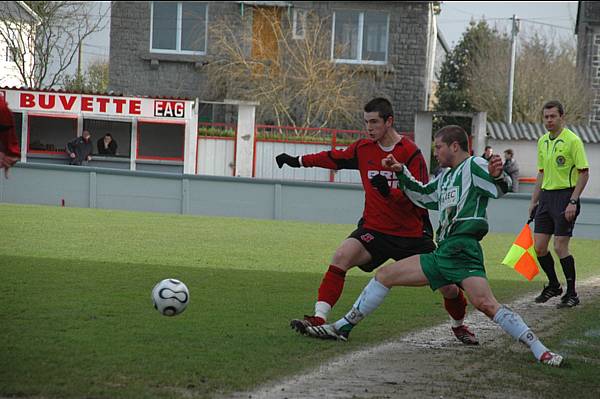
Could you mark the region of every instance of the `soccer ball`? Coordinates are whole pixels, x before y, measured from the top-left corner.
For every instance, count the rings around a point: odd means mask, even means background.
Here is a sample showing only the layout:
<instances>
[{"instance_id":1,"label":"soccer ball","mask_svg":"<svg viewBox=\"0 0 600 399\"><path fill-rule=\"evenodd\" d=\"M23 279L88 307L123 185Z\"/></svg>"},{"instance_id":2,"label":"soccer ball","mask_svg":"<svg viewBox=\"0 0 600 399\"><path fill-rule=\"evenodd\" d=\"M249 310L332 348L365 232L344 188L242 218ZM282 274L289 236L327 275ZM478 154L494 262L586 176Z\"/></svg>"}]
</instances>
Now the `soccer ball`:
<instances>
[{"instance_id":1,"label":"soccer ball","mask_svg":"<svg viewBox=\"0 0 600 399\"><path fill-rule=\"evenodd\" d=\"M189 303L189 291L186 285L182 282L176 279L165 279L155 285L152 291L152 299L154 307L163 315L168 316L174 316L184 311Z\"/></svg>"}]
</instances>

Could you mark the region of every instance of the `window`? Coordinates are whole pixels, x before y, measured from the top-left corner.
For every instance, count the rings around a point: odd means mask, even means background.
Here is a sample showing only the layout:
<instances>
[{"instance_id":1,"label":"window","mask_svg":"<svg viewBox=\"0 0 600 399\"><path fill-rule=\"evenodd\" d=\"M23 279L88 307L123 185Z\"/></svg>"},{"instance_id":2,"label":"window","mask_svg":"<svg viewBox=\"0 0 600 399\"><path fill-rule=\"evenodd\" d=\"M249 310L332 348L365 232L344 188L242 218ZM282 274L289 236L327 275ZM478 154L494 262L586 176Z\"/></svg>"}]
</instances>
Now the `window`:
<instances>
[{"instance_id":1,"label":"window","mask_svg":"<svg viewBox=\"0 0 600 399\"><path fill-rule=\"evenodd\" d=\"M152 15L151 22L151 51L155 52L170 53L203 54L206 52L207 23L208 7L206 3L192 2L153 2L151 11Z\"/></svg>"},{"instance_id":2,"label":"window","mask_svg":"<svg viewBox=\"0 0 600 399\"><path fill-rule=\"evenodd\" d=\"M138 136L138 159L175 160L183 160L184 150L185 128L185 124L144 122L139 121L138 124L137 138Z\"/></svg>"},{"instance_id":3,"label":"window","mask_svg":"<svg viewBox=\"0 0 600 399\"><path fill-rule=\"evenodd\" d=\"M383 12L371 11L362 12L352 10L334 11L334 22L332 46L332 58L338 62L384 64L387 62L388 33L389 29L389 15Z\"/></svg>"},{"instance_id":4,"label":"window","mask_svg":"<svg viewBox=\"0 0 600 399\"><path fill-rule=\"evenodd\" d=\"M83 124L83 130L87 130L91 133L94 151L94 155L99 153L97 143L102 139L106 133L110 133L117 145L117 152L115 156L129 158L131 150L131 134L132 124L131 122L96 119L84 119Z\"/></svg>"},{"instance_id":5,"label":"window","mask_svg":"<svg viewBox=\"0 0 600 399\"><path fill-rule=\"evenodd\" d=\"M19 147L21 147L22 135L22 126L23 114L19 112L14 112L13 115L14 115L15 123L15 134L16 134L19 145Z\"/></svg>"},{"instance_id":6,"label":"window","mask_svg":"<svg viewBox=\"0 0 600 399\"><path fill-rule=\"evenodd\" d=\"M13 51L16 49L9 47L11 46L6 46L5 51L5 61L8 62L14 62L15 60L15 54Z\"/></svg>"},{"instance_id":7,"label":"window","mask_svg":"<svg viewBox=\"0 0 600 399\"><path fill-rule=\"evenodd\" d=\"M293 24L292 29L293 35L293 39L305 39L306 19L306 10L298 9L293 9Z\"/></svg>"},{"instance_id":8,"label":"window","mask_svg":"<svg viewBox=\"0 0 600 399\"><path fill-rule=\"evenodd\" d=\"M77 137L77 118L52 117L35 115L29 115L29 135L28 150L34 152L39 152L62 153L66 152L67 143L73 140Z\"/></svg>"}]
</instances>

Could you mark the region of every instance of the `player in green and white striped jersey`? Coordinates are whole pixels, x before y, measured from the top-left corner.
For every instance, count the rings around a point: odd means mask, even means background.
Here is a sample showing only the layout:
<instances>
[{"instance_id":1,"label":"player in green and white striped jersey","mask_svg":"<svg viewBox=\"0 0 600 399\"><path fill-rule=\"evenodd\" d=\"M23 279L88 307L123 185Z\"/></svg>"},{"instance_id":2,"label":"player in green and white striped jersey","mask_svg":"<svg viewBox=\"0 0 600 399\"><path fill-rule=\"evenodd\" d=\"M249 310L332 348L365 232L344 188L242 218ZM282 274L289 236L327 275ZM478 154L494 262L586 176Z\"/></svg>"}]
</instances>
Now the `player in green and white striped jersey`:
<instances>
[{"instance_id":1,"label":"player in green and white striped jersey","mask_svg":"<svg viewBox=\"0 0 600 399\"><path fill-rule=\"evenodd\" d=\"M489 286L486 275L482 250L479 242L488 231L486 210L489 198L497 198L509 190L510 178L502 171L502 161L498 155L492 156L488 164L483 158L469 156L468 138L464 129L458 126L446 126L435 134L435 155L441 167L448 167L437 178L425 185L414 179L406 167L390 155L382 160L382 165L396 172L399 182L398 186L416 205L440 211L440 225L437 232L438 247L435 252L412 256L380 268L361 293L350 312L335 323L307 328L306 334L318 338L347 340L352 328L380 305L393 286L420 286L429 285L434 290L454 283L462 287L473 305L493 320L507 333L529 347L538 361L551 366L560 367L564 357L547 349L516 312L498 303Z\"/></svg>"}]
</instances>

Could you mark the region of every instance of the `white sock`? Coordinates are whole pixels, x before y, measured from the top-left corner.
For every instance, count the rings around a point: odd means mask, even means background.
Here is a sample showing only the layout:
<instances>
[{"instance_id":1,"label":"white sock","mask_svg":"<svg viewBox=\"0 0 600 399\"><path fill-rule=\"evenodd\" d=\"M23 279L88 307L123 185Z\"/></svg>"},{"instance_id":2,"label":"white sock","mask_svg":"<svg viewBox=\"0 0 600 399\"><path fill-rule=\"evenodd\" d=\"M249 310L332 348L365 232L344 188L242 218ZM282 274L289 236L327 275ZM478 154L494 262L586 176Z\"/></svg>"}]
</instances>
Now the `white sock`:
<instances>
[{"instance_id":1,"label":"white sock","mask_svg":"<svg viewBox=\"0 0 600 399\"><path fill-rule=\"evenodd\" d=\"M548 350L526 324L518 314L507 307L503 305L494 316L493 321L500 325L501 328L514 338L528 346L538 360L541 358L542 354Z\"/></svg>"},{"instance_id":2,"label":"white sock","mask_svg":"<svg viewBox=\"0 0 600 399\"><path fill-rule=\"evenodd\" d=\"M323 318L325 320L327 320L327 318L332 308L330 304L326 302L322 301L317 301L315 305L315 316Z\"/></svg>"},{"instance_id":3,"label":"white sock","mask_svg":"<svg viewBox=\"0 0 600 399\"><path fill-rule=\"evenodd\" d=\"M337 321L334 326L339 330L343 325L350 324L354 325L361 321L365 317L374 311L383 301L390 290L390 289L381 284L374 278L372 278L356 300L351 311L347 313L345 317Z\"/></svg>"},{"instance_id":4,"label":"white sock","mask_svg":"<svg viewBox=\"0 0 600 399\"><path fill-rule=\"evenodd\" d=\"M462 326L464 322L464 318L457 320L456 320L451 317L450 317L452 325L454 328Z\"/></svg>"}]
</instances>

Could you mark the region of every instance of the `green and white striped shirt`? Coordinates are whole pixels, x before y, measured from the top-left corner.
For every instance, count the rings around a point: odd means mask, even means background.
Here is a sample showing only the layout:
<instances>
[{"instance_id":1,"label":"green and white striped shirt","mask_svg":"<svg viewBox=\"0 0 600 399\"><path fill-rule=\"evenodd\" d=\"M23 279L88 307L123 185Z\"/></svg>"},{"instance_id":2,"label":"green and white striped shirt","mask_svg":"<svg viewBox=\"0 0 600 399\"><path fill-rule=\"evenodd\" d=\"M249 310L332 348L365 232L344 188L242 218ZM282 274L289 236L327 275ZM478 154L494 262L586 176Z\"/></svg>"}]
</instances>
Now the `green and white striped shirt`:
<instances>
[{"instance_id":1,"label":"green and white striped shirt","mask_svg":"<svg viewBox=\"0 0 600 399\"><path fill-rule=\"evenodd\" d=\"M437 177L425 185L415 179L405 166L397 174L399 181L398 188L402 189L408 198L417 205L424 208L440 211L439 224L435 238L438 243L453 235L468 235L480 240L488 233L488 225L486 211L489 198L498 198L508 191L511 181L509 176L504 173L496 179L489 175L488 168L488 163L484 158L471 156L453 169L449 168L444 169Z\"/></svg>"}]
</instances>

